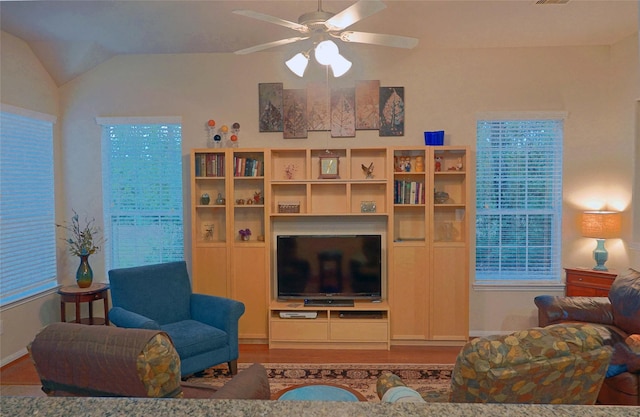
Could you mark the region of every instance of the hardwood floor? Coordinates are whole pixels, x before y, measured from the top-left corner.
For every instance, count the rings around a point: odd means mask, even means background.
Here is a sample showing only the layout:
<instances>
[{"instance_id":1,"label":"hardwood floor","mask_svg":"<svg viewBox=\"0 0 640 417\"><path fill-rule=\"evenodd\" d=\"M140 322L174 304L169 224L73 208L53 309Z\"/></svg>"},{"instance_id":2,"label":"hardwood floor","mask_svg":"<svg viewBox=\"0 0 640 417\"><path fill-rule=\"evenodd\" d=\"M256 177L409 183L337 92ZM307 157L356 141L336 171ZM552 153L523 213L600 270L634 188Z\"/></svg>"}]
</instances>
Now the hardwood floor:
<instances>
[{"instance_id":1,"label":"hardwood floor","mask_svg":"<svg viewBox=\"0 0 640 417\"><path fill-rule=\"evenodd\" d=\"M461 347L438 347L410 346L392 347L390 351L382 350L335 350L325 349L319 350L283 349L268 349L268 345L260 344L242 344L240 348L239 363L252 363L256 362L265 363L400 363L453 364ZM28 356L24 356L0 369L0 385L39 385L40 381L33 364ZM5 389L2 394L7 394Z\"/></svg>"}]
</instances>

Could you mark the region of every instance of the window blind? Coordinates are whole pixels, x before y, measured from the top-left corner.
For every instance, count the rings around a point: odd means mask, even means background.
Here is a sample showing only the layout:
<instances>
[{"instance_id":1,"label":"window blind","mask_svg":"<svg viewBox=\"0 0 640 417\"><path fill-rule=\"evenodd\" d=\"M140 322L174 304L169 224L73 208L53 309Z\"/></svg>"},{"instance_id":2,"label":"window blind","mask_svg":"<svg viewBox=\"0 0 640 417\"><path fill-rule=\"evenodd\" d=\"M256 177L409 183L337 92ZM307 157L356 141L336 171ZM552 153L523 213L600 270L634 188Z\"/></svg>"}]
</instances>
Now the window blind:
<instances>
[{"instance_id":1,"label":"window blind","mask_svg":"<svg viewBox=\"0 0 640 417\"><path fill-rule=\"evenodd\" d=\"M53 146L53 122L2 111L0 117L0 305L3 306L53 288L57 287L54 188Z\"/></svg>"},{"instance_id":2,"label":"window blind","mask_svg":"<svg viewBox=\"0 0 640 417\"><path fill-rule=\"evenodd\" d=\"M106 249L106 268L110 269L184 260L182 168L181 124L135 124L111 124L103 126L103 178Z\"/></svg>"},{"instance_id":3,"label":"window blind","mask_svg":"<svg viewBox=\"0 0 640 417\"><path fill-rule=\"evenodd\" d=\"M477 125L476 197L476 281L515 281L524 282L559 281L561 274L560 259L561 253L560 246L562 203L562 166L563 120L478 120Z\"/></svg>"}]
</instances>

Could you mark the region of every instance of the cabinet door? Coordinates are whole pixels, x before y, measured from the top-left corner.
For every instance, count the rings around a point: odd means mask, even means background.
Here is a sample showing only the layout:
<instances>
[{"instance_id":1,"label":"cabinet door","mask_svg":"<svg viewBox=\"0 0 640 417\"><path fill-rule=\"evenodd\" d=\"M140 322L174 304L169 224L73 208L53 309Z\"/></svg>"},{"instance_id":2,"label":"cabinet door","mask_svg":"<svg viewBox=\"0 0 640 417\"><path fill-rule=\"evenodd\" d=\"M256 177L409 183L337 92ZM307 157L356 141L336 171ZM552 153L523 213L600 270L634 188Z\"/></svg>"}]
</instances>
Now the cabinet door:
<instances>
[{"instance_id":1,"label":"cabinet door","mask_svg":"<svg viewBox=\"0 0 640 417\"><path fill-rule=\"evenodd\" d=\"M433 271L431 293L431 340L464 341L468 340L469 314L469 306L467 270L468 259L467 258L466 247L435 247L433 251Z\"/></svg>"},{"instance_id":2,"label":"cabinet door","mask_svg":"<svg viewBox=\"0 0 640 417\"><path fill-rule=\"evenodd\" d=\"M233 289L231 297L245 304L245 312L239 323L239 337L245 339L266 339L268 326L268 308L267 304L268 290L267 284L268 270L264 245L260 246L245 246L240 244L234 248L233 265Z\"/></svg>"},{"instance_id":3,"label":"cabinet door","mask_svg":"<svg viewBox=\"0 0 640 417\"><path fill-rule=\"evenodd\" d=\"M427 340L428 320L428 255L425 247L416 245L412 246L398 245L393 248L392 275L393 279L389 284L390 288L391 320L391 340Z\"/></svg>"},{"instance_id":4,"label":"cabinet door","mask_svg":"<svg viewBox=\"0 0 640 417\"><path fill-rule=\"evenodd\" d=\"M193 255L192 288L194 293L213 295L228 297L227 252L227 248L223 246L221 247L195 247Z\"/></svg>"}]
</instances>

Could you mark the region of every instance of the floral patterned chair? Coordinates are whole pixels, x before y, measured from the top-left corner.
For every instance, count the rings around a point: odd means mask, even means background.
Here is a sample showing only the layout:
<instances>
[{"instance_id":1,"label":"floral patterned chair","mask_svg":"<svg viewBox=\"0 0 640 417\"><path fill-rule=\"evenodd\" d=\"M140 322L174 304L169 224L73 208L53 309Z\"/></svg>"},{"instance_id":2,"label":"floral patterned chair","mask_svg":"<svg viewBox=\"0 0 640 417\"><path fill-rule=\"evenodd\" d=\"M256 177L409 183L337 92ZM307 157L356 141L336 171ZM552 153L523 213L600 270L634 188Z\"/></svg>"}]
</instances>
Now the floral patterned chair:
<instances>
[{"instance_id":1,"label":"floral patterned chair","mask_svg":"<svg viewBox=\"0 0 640 417\"><path fill-rule=\"evenodd\" d=\"M597 329L587 324L562 324L543 328L534 328L517 332L504 336L493 336L475 339L467 343L459 354L452 375L450 402L564 404L594 404L608 368L613 349L605 345Z\"/></svg>"}]
</instances>

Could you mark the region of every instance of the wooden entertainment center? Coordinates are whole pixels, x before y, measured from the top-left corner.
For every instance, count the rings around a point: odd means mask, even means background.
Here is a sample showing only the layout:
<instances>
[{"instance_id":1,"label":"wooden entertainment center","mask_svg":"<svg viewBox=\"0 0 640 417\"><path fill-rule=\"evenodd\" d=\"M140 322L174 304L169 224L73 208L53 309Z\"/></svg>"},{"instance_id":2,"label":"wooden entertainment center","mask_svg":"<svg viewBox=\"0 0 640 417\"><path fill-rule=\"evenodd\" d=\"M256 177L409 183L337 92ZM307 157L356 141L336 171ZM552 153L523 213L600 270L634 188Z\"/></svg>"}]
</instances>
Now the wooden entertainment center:
<instances>
[{"instance_id":1,"label":"wooden entertainment center","mask_svg":"<svg viewBox=\"0 0 640 417\"><path fill-rule=\"evenodd\" d=\"M471 159L466 146L436 146L432 147L381 147L338 149L275 149L209 148L191 150L191 189L192 275L194 291L233 298L245 303L246 311L240 321L240 339L245 343L268 341L272 348L314 347L387 349L392 345L422 344L461 345L468 339L469 309L468 305L469 225L473 215L470 196ZM382 301L356 301L353 306L304 306L301 300L277 300L273 275L275 250L274 237L280 229L307 228L326 231L349 228L351 224L360 228L374 227L385 236L385 277ZM280 312L317 311L316 318L282 318ZM249 240L244 240L238 231L250 229Z\"/></svg>"}]
</instances>

